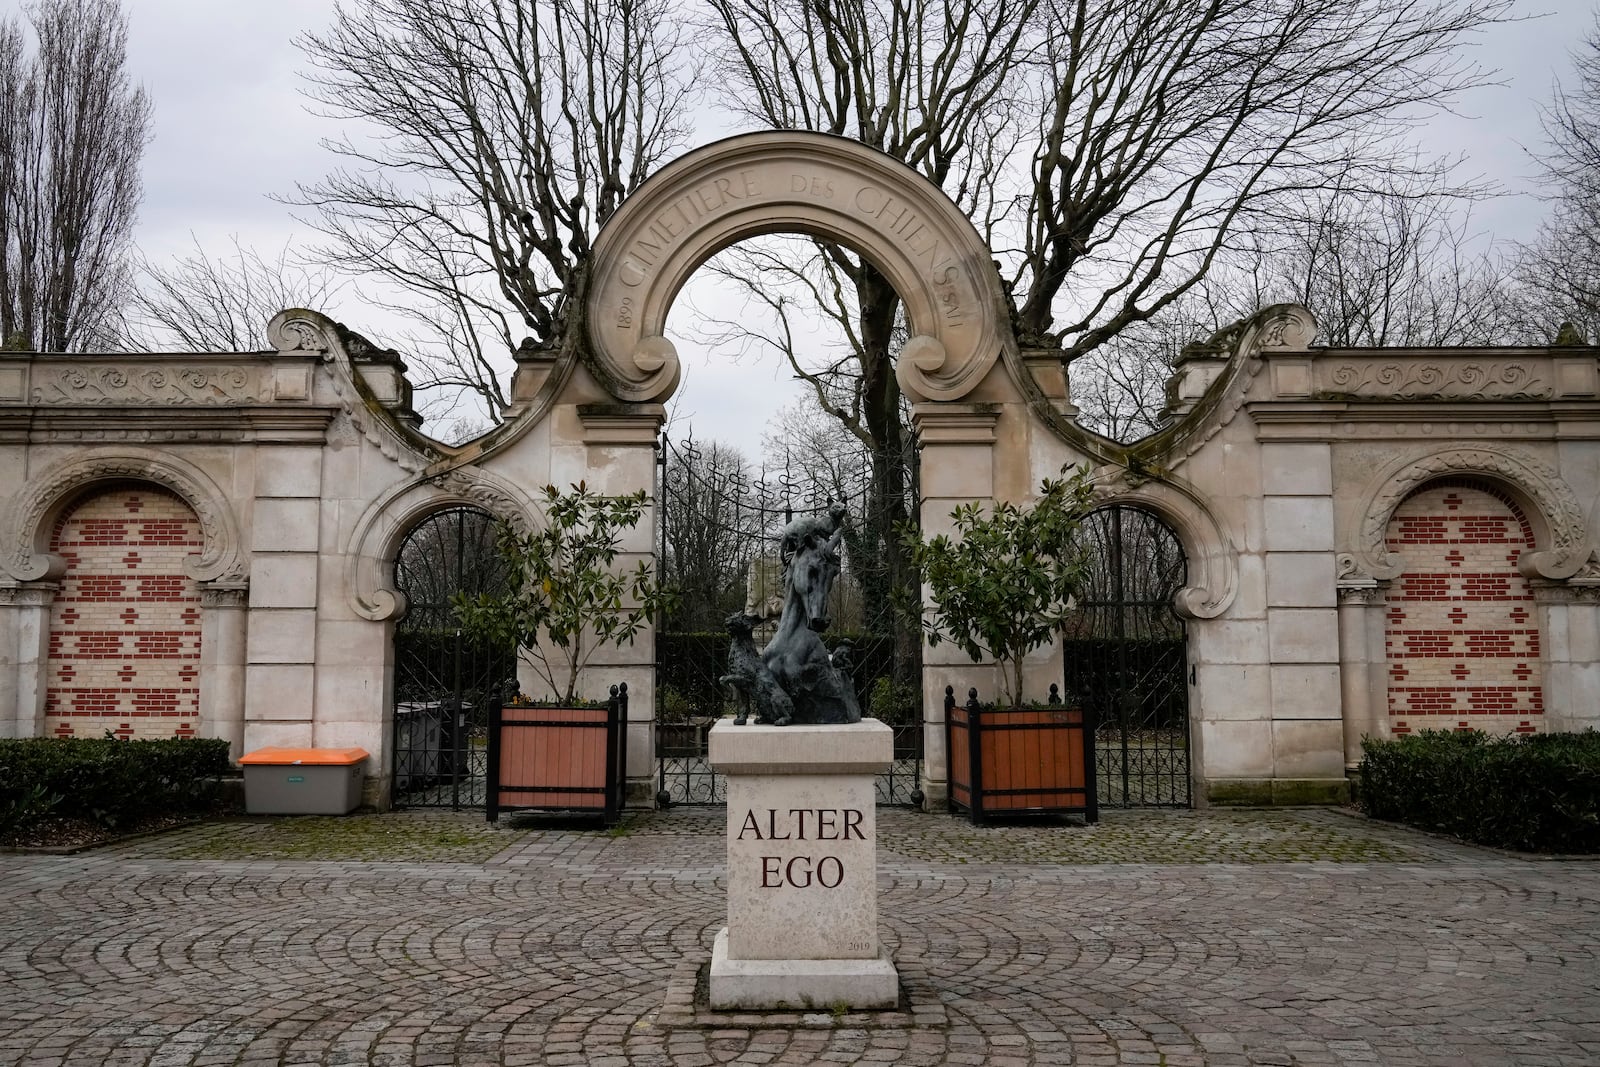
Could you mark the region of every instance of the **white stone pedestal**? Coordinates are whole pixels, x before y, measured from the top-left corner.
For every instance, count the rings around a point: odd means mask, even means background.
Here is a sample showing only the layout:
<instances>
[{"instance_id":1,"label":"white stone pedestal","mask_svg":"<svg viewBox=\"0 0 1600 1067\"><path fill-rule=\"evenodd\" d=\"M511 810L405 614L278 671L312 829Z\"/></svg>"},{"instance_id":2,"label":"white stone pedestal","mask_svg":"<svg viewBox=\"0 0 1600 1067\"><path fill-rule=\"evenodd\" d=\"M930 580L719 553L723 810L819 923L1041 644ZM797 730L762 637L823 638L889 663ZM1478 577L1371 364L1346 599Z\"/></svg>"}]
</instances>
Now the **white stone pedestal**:
<instances>
[{"instance_id":1,"label":"white stone pedestal","mask_svg":"<svg viewBox=\"0 0 1600 1067\"><path fill-rule=\"evenodd\" d=\"M709 734L709 762L727 778L728 924L716 937L709 979L710 1006L714 1009L892 1008L898 1001L898 974L877 940L875 775L888 768L893 754L891 729L876 720L829 726L736 726L725 718Z\"/></svg>"}]
</instances>

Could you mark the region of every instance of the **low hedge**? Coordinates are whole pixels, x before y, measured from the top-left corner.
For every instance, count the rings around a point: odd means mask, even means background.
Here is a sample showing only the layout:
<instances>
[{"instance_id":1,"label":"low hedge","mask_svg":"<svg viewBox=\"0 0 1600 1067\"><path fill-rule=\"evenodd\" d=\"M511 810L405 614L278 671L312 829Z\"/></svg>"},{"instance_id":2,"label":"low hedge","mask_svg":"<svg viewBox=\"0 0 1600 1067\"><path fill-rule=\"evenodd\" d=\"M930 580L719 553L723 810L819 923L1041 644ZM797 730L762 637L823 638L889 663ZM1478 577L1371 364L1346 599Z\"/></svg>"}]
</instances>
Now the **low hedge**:
<instances>
[{"instance_id":1,"label":"low hedge","mask_svg":"<svg viewBox=\"0 0 1600 1067\"><path fill-rule=\"evenodd\" d=\"M1600 733L1493 736L1476 731L1427 731L1394 740L1363 740L1364 757L1359 768L1359 805L1370 816L1446 833L1480 844L1534 852L1600 853Z\"/></svg>"},{"instance_id":2,"label":"low hedge","mask_svg":"<svg viewBox=\"0 0 1600 1067\"><path fill-rule=\"evenodd\" d=\"M0 836L26 830L47 816L82 818L109 828L124 827L157 815L203 810L216 801L216 778L229 770L229 744L223 739L132 740L37 738L0 741Z\"/></svg>"}]
</instances>

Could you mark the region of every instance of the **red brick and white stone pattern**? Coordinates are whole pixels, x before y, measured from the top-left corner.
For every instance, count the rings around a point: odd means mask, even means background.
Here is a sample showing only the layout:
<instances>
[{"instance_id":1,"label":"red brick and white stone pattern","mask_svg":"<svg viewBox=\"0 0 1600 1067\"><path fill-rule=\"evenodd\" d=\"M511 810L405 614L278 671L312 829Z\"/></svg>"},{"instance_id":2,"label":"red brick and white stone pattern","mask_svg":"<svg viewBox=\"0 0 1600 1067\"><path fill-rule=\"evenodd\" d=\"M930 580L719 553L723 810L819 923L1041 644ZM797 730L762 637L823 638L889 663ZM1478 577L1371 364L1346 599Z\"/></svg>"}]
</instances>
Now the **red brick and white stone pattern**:
<instances>
[{"instance_id":1,"label":"red brick and white stone pattern","mask_svg":"<svg viewBox=\"0 0 1600 1067\"><path fill-rule=\"evenodd\" d=\"M1544 713L1540 638L1531 587L1517 569L1518 557L1535 545L1530 525L1516 505L1500 494L1466 481L1437 482L1408 498L1396 510L1387 527L1387 546L1406 560L1405 572L1389 589L1385 636L1391 728L1398 736L1424 729L1479 729L1497 733L1538 731Z\"/></svg>"},{"instance_id":2,"label":"red brick and white stone pattern","mask_svg":"<svg viewBox=\"0 0 1600 1067\"><path fill-rule=\"evenodd\" d=\"M135 486L99 493L76 506L57 523L50 549L67 559L67 569L51 609L45 733L49 736L101 737L107 730L119 737L196 736L199 724L198 687L201 635L200 600L196 583L182 571L184 559L203 550L201 526L193 512L179 498L153 487Z\"/></svg>"}]
</instances>

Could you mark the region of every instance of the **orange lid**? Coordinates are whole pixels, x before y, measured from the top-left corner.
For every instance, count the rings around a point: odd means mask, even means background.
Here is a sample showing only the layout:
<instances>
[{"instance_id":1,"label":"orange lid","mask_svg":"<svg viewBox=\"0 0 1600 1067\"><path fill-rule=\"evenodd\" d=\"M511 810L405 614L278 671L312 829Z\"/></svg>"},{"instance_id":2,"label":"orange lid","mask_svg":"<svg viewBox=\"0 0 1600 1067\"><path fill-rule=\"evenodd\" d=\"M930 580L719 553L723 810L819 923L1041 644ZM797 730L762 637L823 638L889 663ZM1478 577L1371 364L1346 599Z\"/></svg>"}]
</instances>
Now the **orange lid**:
<instances>
[{"instance_id":1,"label":"orange lid","mask_svg":"<svg viewBox=\"0 0 1600 1067\"><path fill-rule=\"evenodd\" d=\"M369 754L366 750L358 747L338 749L275 747L265 747L242 756L238 762L242 765L352 765L368 758Z\"/></svg>"}]
</instances>

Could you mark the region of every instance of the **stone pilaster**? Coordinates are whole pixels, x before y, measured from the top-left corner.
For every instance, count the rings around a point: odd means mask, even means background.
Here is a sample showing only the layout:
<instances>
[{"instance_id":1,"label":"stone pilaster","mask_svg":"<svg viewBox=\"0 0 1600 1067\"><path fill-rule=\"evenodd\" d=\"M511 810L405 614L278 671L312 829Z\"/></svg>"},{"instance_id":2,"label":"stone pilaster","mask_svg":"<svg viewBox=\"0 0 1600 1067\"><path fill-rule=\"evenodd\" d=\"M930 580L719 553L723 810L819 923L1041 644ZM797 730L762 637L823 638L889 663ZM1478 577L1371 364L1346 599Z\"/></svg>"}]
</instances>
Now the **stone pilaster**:
<instances>
[{"instance_id":1,"label":"stone pilaster","mask_svg":"<svg viewBox=\"0 0 1600 1067\"><path fill-rule=\"evenodd\" d=\"M199 703L202 713L201 736L228 740L230 746L230 758L236 760L243 754L248 590L244 584L213 583L200 586L202 635L199 686Z\"/></svg>"},{"instance_id":2,"label":"stone pilaster","mask_svg":"<svg viewBox=\"0 0 1600 1067\"><path fill-rule=\"evenodd\" d=\"M306 747L315 744L317 648L322 513L323 455L319 448L275 445L258 448L255 455L255 497L248 536L251 553L244 686L243 747L247 752L266 746Z\"/></svg>"},{"instance_id":3,"label":"stone pilaster","mask_svg":"<svg viewBox=\"0 0 1600 1067\"><path fill-rule=\"evenodd\" d=\"M997 404L916 404L911 415L921 450L921 524L926 535L950 532L950 514L956 505L971 501L992 502L995 494L994 456L1000 410ZM976 685L982 693L995 693L996 679L994 663L976 664L948 641L935 648L924 648L922 689L925 729L922 787L926 811L939 811L948 808L948 768L943 700L946 686L953 686L959 695Z\"/></svg>"},{"instance_id":4,"label":"stone pilaster","mask_svg":"<svg viewBox=\"0 0 1600 1067\"><path fill-rule=\"evenodd\" d=\"M1545 729L1552 732L1600 729L1600 586L1586 581L1531 583L1539 629L1543 639Z\"/></svg>"},{"instance_id":5,"label":"stone pilaster","mask_svg":"<svg viewBox=\"0 0 1600 1067\"><path fill-rule=\"evenodd\" d=\"M1374 662L1369 658L1372 644L1370 627L1377 626L1381 643L1382 625L1382 598L1376 583L1370 579L1360 584L1341 584L1338 589L1340 679L1344 740L1344 758L1347 772L1355 768L1362 758L1361 740L1364 735L1378 738L1387 736L1387 716L1380 692L1375 692L1374 679L1383 680L1383 661Z\"/></svg>"},{"instance_id":6,"label":"stone pilaster","mask_svg":"<svg viewBox=\"0 0 1600 1067\"><path fill-rule=\"evenodd\" d=\"M0 738L20 738L40 736L43 727L51 606L59 587L55 582L29 582L0 586Z\"/></svg>"},{"instance_id":7,"label":"stone pilaster","mask_svg":"<svg viewBox=\"0 0 1600 1067\"><path fill-rule=\"evenodd\" d=\"M625 571L654 560L655 536L660 521L654 494L657 439L665 419L665 408L658 404L607 404L578 405L577 411L586 458L586 481L590 488L610 496L619 496L641 490L650 496L638 525L625 536L617 566ZM605 699L612 685L627 683L629 693L626 753L627 787L626 802L629 807L652 807L657 789L654 734L656 632L652 623L629 644L598 648L580 679L580 693L588 699Z\"/></svg>"}]
</instances>

